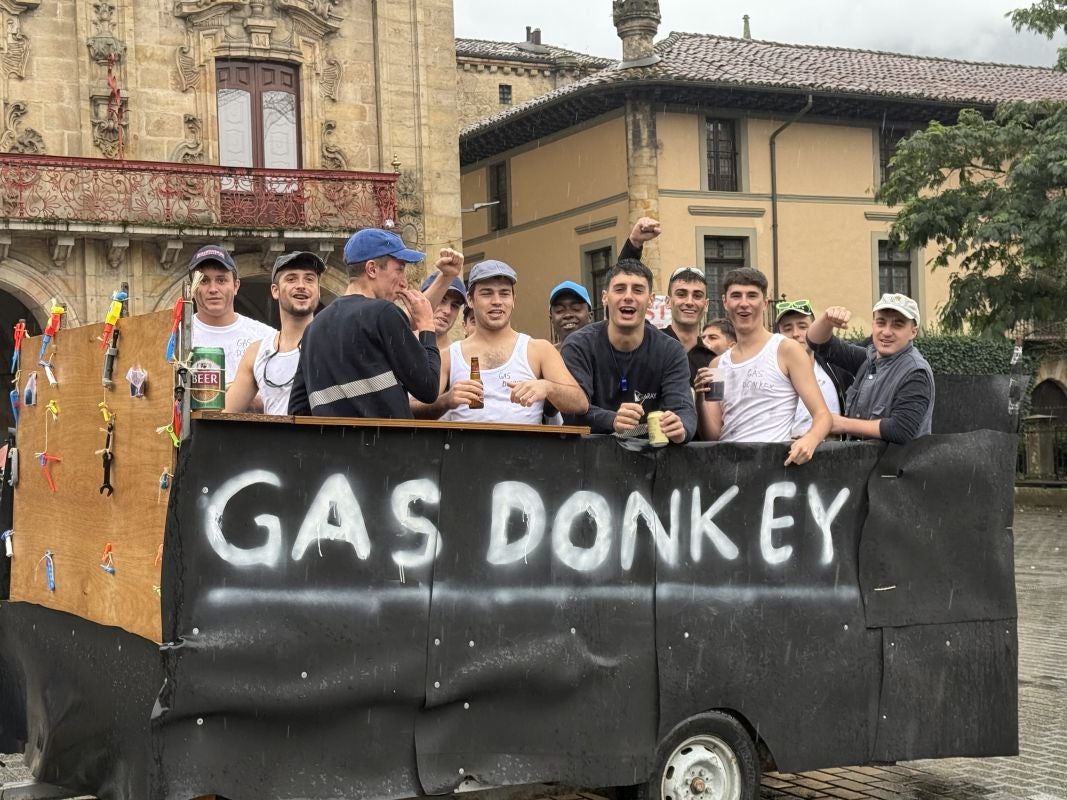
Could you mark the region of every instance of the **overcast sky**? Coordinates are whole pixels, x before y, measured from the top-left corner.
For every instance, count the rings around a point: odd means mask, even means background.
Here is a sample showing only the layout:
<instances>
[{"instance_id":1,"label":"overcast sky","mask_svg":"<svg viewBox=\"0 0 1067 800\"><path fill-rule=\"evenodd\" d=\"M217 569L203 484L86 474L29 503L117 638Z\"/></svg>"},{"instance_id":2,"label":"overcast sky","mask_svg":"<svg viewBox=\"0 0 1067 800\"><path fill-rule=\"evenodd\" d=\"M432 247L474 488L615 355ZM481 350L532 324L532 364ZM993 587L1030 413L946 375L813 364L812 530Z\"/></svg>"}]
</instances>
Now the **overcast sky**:
<instances>
[{"instance_id":1,"label":"overcast sky","mask_svg":"<svg viewBox=\"0 0 1067 800\"><path fill-rule=\"evenodd\" d=\"M1056 48L1067 43L1062 35L1053 41L1026 33L1016 34L1004 14L1031 3L1023 0L779 0L660 0L662 19L656 41L675 31L741 36L743 14L749 14L753 38L789 43L829 45L983 61L1051 66L1056 61ZM610 0L454 0L456 36L504 41L523 41L526 25L542 29L542 42L609 58L621 58L621 46L612 23Z\"/></svg>"}]
</instances>

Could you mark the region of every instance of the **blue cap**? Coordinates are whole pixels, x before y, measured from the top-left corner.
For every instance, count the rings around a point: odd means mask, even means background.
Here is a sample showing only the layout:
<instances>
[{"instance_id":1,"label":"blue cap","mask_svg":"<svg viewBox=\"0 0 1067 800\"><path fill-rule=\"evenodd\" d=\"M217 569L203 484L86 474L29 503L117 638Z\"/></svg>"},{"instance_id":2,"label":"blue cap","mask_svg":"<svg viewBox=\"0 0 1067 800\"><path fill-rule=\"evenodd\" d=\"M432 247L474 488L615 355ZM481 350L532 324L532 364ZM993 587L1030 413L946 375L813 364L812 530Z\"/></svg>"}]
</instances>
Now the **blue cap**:
<instances>
[{"instance_id":1,"label":"blue cap","mask_svg":"<svg viewBox=\"0 0 1067 800\"><path fill-rule=\"evenodd\" d=\"M574 294L592 309L592 303L589 295L585 287L575 282L567 280L560 283L551 290L549 300L549 305L553 305L557 301L557 297L562 294L569 293Z\"/></svg>"},{"instance_id":2,"label":"blue cap","mask_svg":"<svg viewBox=\"0 0 1067 800\"><path fill-rule=\"evenodd\" d=\"M411 263L422 261L425 257L424 253L406 248L402 239L394 233L376 228L368 228L356 232L347 241L343 252L345 264L356 264L387 256L391 256L402 262Z\"/></svg>"},{"instance_id":3,"label":"blue cap","mask_svg":"<svg viewBox=\"0 0 1067 800\"><path fill-rule=\"evenodd\" d=\"M503 262L498 260L491 259L481 262L474 266L468 276L467 283L471 288L477 282L491 278L502 277L510 280L513 284L517 282L517 275L513 268Z\"/></svg>"},{"instance_id":4,"label":"blue cap","mask_svg":"<svg viewBox=\"0 0 1067 800\"><path fill-rule=\"evenodd\" d=\"M466 304L466 288L462 280L457 276L452 279L446 292L454 291L460 294L463 299L464 304ZM432 284L440 273L436 271L428 276L423 282L419 290L425 292Z\"/></svg>"}]
</instances>

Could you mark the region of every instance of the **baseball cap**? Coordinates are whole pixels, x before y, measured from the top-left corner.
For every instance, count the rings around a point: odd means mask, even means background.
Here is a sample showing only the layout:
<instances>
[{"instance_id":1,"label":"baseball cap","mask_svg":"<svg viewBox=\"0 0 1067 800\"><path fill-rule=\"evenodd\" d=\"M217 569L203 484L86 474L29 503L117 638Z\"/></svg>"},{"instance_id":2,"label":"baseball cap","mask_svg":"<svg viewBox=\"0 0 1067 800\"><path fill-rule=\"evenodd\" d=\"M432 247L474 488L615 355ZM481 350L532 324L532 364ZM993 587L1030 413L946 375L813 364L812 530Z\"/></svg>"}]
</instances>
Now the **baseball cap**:
<instances>
[{"instance_id":1,"label":"baseball cap","mask_svg":"<svg viewBox=\"0 0 1067 800\"><path fill-rule=\"evenodd\" d=\"M193 256L188 266L188 271L192 271L201 266L209 262L215 262L220 266L228 270L237 276L238 272L237 266L230 254L220 245L216 244L209 244L201 247Z\"/></svg>"},{"instance_id":2,"label":"baseball cap","mask_svg":"<svg viewBox=\"0 0 1067 800\"><path fill-rule=\"evenodd\" d=\"M474 266L468 276L467 283L468 287L472 287L477 282L491 278L498 277L503 277L511 281L513 284L517 282L517 275L513 268L503 262L498 260L491 259L481 262Z\"/></svg>"},{"instance_id":3,"label":"baseball cap","mask_svg":"<svg viewBox=\"0 0 1067 800\"><path fill-rule=\"evenodd\" d=\"M356 232L347 241L343 252L345 264L356 264L386 256L391 256L402 262L411 263L422 261L425 257L424 253L406 248L402 239L394 233L376 228L367 228Z\"/></svg>"},{"instance_id":4,"label":"baseball cap","mask_svg":"<svg viewBox=\"0 0 1067 800\"><path fill-rule=\"evenodd\" d=\"M805 299L800 299L791 301L786 300L775 303L776 312L775 325L779 323L784 316L791 313L797 313L814 318L815 314L810 302Z\"/></svg>"},{"instance_id":5,"label":"baseball cap","mask_svg":"<svg viewBox=\"0 0 1067 800\"><path fill-rule=\"evenodd\" d=\"M917 303L911 298L905 295L898 293L887 293L882 295L880 299L873 307L874 312L885 309L890 309L895 310L914 321L916 325L920 325L920 315Z\"/></svg>"},{"instance_id":6,"label":"baseball cap","mask_svg":"<svg viewBox=\"0 0 1067 800\"><path fill-rule=\"evenodd\" d=\"M448 288L445 293L452 292L456 292L460 294L463 299L464 304L466 304L466 288L462 280L456 275L451 281ZM436 270L426 278L421 285L420 291L425 292L432 284L440 273Z\"/></svg>"},{"instance_id":7,"label":"baseball cap","mask_svg":"<svg viewBox=\"0 0 1067 800\"><path fill-rule=\"evenodd\" d=\"M567 280L556 285L550 292L549 301L550 306L556 303L559 295L569 293L575 295L579 299L592 308L591 299L585 287L573 281Z\"/></svg>"},{"instance_id":8,"label":"baseball cap","mask_svg":"<svg viewBox=\"0 0 1067 800\"><path fill-rule=\"evenodd\" d=\"M270 282L275 283L280 272L287 268L309 268L321 275L326 270L326 265L320 257L313 253L306 251L297 251L277 257L273 267Z\"/></svg>"}]
</instances>

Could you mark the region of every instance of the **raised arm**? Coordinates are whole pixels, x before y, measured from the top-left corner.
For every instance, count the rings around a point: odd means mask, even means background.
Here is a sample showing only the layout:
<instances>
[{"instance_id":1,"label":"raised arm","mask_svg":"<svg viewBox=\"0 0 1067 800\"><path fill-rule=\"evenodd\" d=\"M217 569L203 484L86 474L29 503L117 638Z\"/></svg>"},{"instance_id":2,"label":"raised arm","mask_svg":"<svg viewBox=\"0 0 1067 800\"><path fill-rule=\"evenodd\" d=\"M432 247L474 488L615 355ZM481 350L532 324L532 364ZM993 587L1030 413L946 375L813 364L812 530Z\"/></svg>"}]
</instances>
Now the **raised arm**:
<instances>
[{"instance_id":1,"label":"raised arm","mask_svg":"<svg viewBox=\"0 0 1067 800\"><path fill-rule=\"evenodd\" d=\"M398 296L408 308L417 338L411 334L407 321L402 312L394 306L389 307L383 312L381 322L383 341L394 343L389 353L390 365L402 384L412 396L425 403L431 403L438 398L441 360L433 327L432 310L426 297L409 289L403 289Z\"/></svg>"},{"instance_id":2,"label":"raised arm","mask_svg":"<svg viewBox=\"0 0 1067 800\"><path fill-rule=\"evenodd\" d=\"M423 293L429 302L432 308L436 308L444 297L450 287L451 281L461 273L465 257L457 251L447 248L440 250L440 255L434 266L437 272L435 279L426 289Z\"/></svg>"},{"instance_id":3,"label":"raised arm","mask_svg":"<svg viewBox=\"0 0 1067 800\"><path fill-rule=\"evenodd\" d=\"M227 387L225 399L225 413L242 413L248 411L258 391L258 387L255 381L253 367L262 342L254 342L248 346L242 356L233 382Z\"/></svg>"}]
</instances>

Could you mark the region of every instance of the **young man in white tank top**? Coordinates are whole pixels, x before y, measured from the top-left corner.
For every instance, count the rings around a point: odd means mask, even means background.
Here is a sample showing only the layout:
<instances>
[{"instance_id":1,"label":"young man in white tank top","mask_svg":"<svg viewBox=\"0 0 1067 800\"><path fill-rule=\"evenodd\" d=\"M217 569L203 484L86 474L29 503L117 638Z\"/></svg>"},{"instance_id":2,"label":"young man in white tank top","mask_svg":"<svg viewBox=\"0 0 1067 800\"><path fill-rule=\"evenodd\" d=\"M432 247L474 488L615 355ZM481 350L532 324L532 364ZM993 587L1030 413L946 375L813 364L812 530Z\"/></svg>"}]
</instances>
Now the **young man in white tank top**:
<instances>
[{"instance_id":1,"label":"young man in white tank top","mask_svg":"<svg viewBox=\"0 0 1067 800\"><path fill-rule=\"evenodd\" d=\"M309 252L295 252L278 257L272 271L271 295L279 304L281 332L268 335L248 347L241 359L234 381L227 389L225 412L243 412L248 410L257 393L262 398L264 414L285 415L300 353L299 346L305 330L312 320L320 299L319 280L327 265L317 256Z\"/></svg>"},{"instance_id":2,"label":"young man in white tank top","mask_svg":"<svg viewBox=\"0 0 1067 800\"><path fill-rule=\"evenodd\" d=\"M798 396L814 420L809 430L792 443L785 464L803 464L811 459L817 446L829 434L832 420L817 383L812 364L804 348L793 340L769 332L764 325L767 302L767 280L760 271L747 267L729 271L723 280L723 303L737 336L737 343L712 363L725 371L724 400L697 403L702 436L711 440L742 442L790 442Z\"/></svg>"},{"instance_id":3,"label":"young man in white tank top","mask_svg":"<svg viewBox=\"0 0 1067 800\"><path fill-rule=\"evenodd\" d=\"M467 279L468 299L476 321L475 334L451 345L441 356L441 392L436 402L428 405L412 400L412 410L416 417L459 421L541 425L546 401L563 413L584 413L588 406L587 398L564 364L561 355L550 342L516 332L511 326L517 275L511 267L501 261L489 260L475 266ZM471 380L470 359L478 357L481 383ZM477 400L482 400L483 409L471 409L468 405Z\"/></svg>"}]
</instances>

